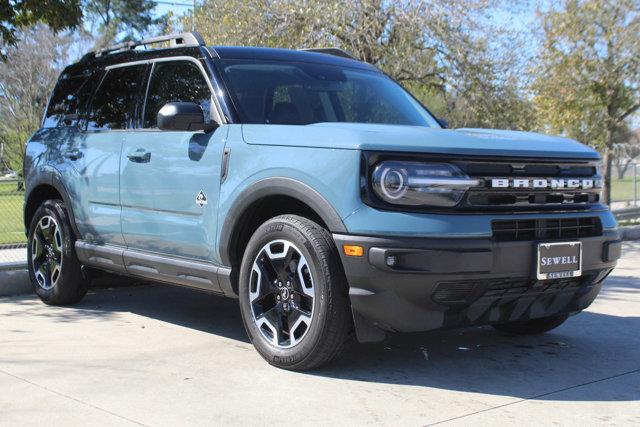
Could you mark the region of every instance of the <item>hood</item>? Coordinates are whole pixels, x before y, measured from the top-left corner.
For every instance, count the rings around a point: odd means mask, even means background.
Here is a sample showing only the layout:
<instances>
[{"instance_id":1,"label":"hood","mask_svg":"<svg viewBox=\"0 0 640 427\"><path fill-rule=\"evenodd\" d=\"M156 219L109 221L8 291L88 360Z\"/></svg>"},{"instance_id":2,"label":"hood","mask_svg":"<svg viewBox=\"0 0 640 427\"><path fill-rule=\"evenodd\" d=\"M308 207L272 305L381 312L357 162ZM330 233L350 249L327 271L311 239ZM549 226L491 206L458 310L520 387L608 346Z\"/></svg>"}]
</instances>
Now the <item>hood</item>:
<instances>
[{"instance_id":1,"label":"hood","mask_svg":"<svg viewBox=\"0 0 640 427\"><path fill-rule=\"evenodd\" d=\"M593 159L600 159L598 152L587 146L570 139L528 132L524 132L484 129L439 129L413 126L341 123L319 123L305 126L285 125L242 125L243 137L248 144L276 145L378 151L466 155Z\"/></svg>"}]
</instances>

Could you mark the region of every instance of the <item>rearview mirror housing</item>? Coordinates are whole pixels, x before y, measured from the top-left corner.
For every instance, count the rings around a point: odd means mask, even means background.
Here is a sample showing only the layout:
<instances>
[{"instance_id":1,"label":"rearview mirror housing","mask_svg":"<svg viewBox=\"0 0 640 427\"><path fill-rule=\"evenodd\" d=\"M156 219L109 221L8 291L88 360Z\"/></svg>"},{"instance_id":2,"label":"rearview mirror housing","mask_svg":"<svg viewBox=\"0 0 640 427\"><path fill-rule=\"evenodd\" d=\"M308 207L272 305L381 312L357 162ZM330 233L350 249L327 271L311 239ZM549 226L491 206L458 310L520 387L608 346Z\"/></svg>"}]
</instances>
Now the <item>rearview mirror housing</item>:
<instances>
[{"instance_id":1,"label":"rearview mirror housing","mask_svg":"<svg viewBox=\"0 0 640 427\"><path fill-rule=\"evenodd\" d=\"M159 111L157 115L157 125L160 130L175 131L209 131L215 129L218 124L214 122L205 122L203 109L200 105L190 102L171 102L164 105Z\"/></svg>"}]
</instances>

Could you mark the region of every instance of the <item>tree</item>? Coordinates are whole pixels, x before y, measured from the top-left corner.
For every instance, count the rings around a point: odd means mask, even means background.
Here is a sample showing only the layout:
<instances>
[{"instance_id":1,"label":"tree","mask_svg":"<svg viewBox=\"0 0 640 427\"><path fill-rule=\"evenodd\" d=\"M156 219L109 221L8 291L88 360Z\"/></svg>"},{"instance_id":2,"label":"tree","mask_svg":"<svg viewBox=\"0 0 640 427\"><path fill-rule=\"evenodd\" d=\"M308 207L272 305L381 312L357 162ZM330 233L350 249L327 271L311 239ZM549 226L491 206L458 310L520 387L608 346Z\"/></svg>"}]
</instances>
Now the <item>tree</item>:
<instances>
[{"instance_id":1,"label":"tree","mask_svg":"<svg viewBox=\"0 0 640 427\"><path fill-rule=\"evenodd\" d=\"M195 11L195 25L209 43L224 45L245 45L293 48L337 46L351 52L355 57L378 67L397 80L424 102L435 108L435 113L450 116L454 125L501 125L512 128L529 128L532 123L529 106L514 84L517 80L504 72L513 69L511 58L498 56L514 49L496 49L488 40L489 34L494 38L503 35L503 31L489 25L482 15L499 2L491 0L326 0L321 2L310 0L205 0ZM189 27L192 17L186 17L182 24Z\"/></svg>"},{"instance_id":2,"label":"tree","mask_svg":"<svg viewBox=\"0 0 640 427\"><path fill-rule=\"evenodd\" d=\"M537 77L533 85L534 98L538 119L547 130L561 133L598 148L603 152L604 202L611 203L611 172L616 131L623 126L640 107L640 44L637 39L640 32L640 5L637 0L565 0L559 9L552 8L539 14L544 34L543 42L536 69Z\"/></svg>"},{"instance_id":3,"label":"tree","mask_svg":"<svg viewBox=\"0 0 640 427\"><path fill-rule=\"evenodd\" d=\"M21 171L25 144L33 132L38 129L48 98L67 59L71 40L69 36L56 35L44 25L39 25L17 33L18 41L16 45L7 48L7 61L0 63L0 141L4 146L4 161L14 171Z\"/></svg>"},{"instance_id":4,"label":"tree","mask_svg":"<svg viewBox=\"0 0 640 427\"><path fill-rule=\"evenodd\" d=\"M16 44L19 38L17 34L21 28L29 27L39 22L47 24L54 32L66 29L72 29L77 27L81 23L82 15L80 4L80 0L0 0L0 34L2 38L3 45L7 45L12 46Z\"/></svg>"},{"instance_id":5,"label":"tree","mask_svg":"<svg viewBox=\"0 0 640 427\"><path fill-rule=\"evenodd\" d=\"M85 21L97 26L97 29L101 36L98 42L98 47L103 47L110 44L117 38L123 40L130 39L134 39L141 36L151 27L161 22L163 18L153 18L153 11L156 6L156 2L151 0L84 0L83 2L85 13Z\"/></svg>"}]
</instances>

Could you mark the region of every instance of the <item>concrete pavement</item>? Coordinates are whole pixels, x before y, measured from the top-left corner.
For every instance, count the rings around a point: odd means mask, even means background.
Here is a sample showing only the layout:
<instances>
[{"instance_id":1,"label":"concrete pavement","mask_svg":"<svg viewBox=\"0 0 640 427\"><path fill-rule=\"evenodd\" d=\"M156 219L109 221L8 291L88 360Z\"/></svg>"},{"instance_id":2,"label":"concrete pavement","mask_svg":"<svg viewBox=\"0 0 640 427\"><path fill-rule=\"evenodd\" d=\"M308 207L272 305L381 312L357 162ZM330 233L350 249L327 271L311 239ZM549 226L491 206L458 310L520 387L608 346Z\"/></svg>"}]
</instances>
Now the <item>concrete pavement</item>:
<instances>
[{"instance_id":1,"label":"concrete pavement","mask_svg":"<svg viewBox=\"0 0 640 427\"><path fill-rule=\"evenodd\" d=\"M72 308L46 307L33 296L0 298L0 425L65 424L131 425L234 424L253 425L278 424L419 425L440 423L456 425L510 423L530 425L640 424L640 243L625 243L623 260L592 307L545 336L517 337L500 334L487 327L425 334L397 335L385 344L357 345L336 365L313 373L291 373L267 366L246 339L236 302L187 290L156 285L95 290L80 304Z\"/></svg>"}]
</instances>

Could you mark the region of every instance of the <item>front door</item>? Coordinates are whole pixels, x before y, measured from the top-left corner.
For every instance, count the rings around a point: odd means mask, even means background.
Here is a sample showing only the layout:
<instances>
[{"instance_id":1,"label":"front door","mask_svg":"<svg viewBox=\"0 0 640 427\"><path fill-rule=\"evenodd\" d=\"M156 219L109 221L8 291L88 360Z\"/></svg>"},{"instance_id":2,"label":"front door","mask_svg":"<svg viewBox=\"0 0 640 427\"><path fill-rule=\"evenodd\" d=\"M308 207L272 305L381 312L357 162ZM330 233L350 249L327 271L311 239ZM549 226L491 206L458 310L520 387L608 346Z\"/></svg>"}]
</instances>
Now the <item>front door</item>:
<instances>
[{"instance_id":1,"label":"front door","mask_svg":"<svg viewBox=\"0 0 640 427\"><path fill-rule=\"evenodd\" d=\"M209 121L211 116L212 93L203 69L197 61L185 60L161 60L153 63L142 120L142 129L126 133L120 163L121 172L120 195L122 207L122 231L128 248L168 255L208 261L213 260L217 217L216 209L220 184L220 173L226 128L222 127L212 132L161 131L157 127L156 119L158 111L168 102L194 102L201 105Z\"/></svg>"}]
</instances>

